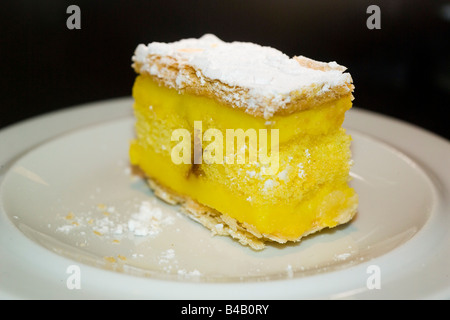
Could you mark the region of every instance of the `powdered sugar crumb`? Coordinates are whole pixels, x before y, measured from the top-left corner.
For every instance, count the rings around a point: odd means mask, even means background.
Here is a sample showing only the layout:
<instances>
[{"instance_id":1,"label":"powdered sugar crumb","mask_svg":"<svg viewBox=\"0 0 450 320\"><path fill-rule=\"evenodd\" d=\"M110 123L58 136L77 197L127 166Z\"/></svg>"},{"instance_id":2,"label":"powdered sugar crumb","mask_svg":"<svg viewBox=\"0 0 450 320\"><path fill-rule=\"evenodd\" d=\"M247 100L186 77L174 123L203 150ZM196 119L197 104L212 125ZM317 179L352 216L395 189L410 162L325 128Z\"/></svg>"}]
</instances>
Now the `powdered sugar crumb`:
<instances>
[{"instance_id":1,"label":"powdered sugar crumb","mask_svg":"<svg viewBox=\"0 0 450 320\"><path fill-rule=\"evenodd\" d=\"M175 258L175 253L174 249L167 249L167 250L162 252L159 259L159 264L166 263L168 263Z\"/></svg>"},{"instance_id":2,"label":"powdered sugar crumb","mask_svg":"<svg viewBox=\"0 0 450 320\"><path fill-rule=\"evenodd\" d=\"M64 217L65 224L56 228L56 232L62 232L67 234L78 228L89 228L96 234L100 236L107 236L111 237L123 235L131 235L137 237L157 236L162 231L164 226L169 225L174 223L174 217L169 215L165 215L159 207L155 203L148 201L142 201L139 205L136 211L131 213L126 221L123 221L123 215L112 206L107 206L103 204L98 204L94 212L90 211L77 215L71 212Z\"/></svg>"},{"instance_id":3,"label":"powdered sugar crumb","mask_svg":"<svg viewBox=\"0 0 450 320\"><path fill-rule=\"evenodd\" d=\"M297 165L299 169L298 170L298 177L300 178L304 178L305 174L305 172L304 168L303 163L300 163Z\"/></svg>"},{"instance_id":4,"label":"powdered sugar crumb","mask_svg":"<svg viewBox=\"0 0 450 320\"><path fill-rule=\"evenodd\" d=\"M286 270L288 278L293 278L294 272L292 266L293 265L288 264L286 268Z\"/></svg>"},{"instance_id":5,"label":"powdered sugar crumb","mask_svg":"<svg viewBox=\"0 0 450 320\"><path fill-rule=\"evenodd\" d=\"M57 228L56 230L59 232L67 233L72 230L75 226L76 225L64 225L62 226Z\"/></svg>"},{"instance_id":6,"label":"powdered sugar crumb","mask_svg":"<svg viewBox=\"0 0 450 320\"><path fill-rule=\"evenodd\" d=\"M201 272L196 269L195 269L192 271L188 271L185 269L180 269L177 271L178 275L186 277L200 276L202 275Z\"/></svg>"}]
</instances>

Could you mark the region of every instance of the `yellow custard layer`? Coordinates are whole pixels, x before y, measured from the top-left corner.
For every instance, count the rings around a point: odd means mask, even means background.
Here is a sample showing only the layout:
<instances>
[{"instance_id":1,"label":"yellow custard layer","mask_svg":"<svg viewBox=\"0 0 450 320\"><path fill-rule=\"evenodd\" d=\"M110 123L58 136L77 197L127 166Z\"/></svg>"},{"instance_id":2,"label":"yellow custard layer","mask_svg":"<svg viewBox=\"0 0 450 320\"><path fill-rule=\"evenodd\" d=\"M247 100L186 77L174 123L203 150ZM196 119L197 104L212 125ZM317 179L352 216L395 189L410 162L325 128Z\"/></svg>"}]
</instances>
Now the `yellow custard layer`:
<instances>
[{"instance_id":1,"label":"yellow custard layer","mask_svg":"<svg viewBox=\"0 0 450 320\"><path fill-rule=\"evenodd\" d=\"M348 186L350 163L350 138L341 127L346 111L352 107L350 96L303 111L285 116L275 116L268 121L221 104L210 98L178 93L175 89L160 86L149 77L139 75L136 80L133 90L136 125L136 139L131 143L130 156L132 164L139 166L148 176L175 192L192 198L202 204L215 209L241 222L254 227L259 233L286 240L296 240L305 234L348 221L354 214L357 198L353 189ZM247 156L245 163L221 164L214 163L186 164L175 164L172 160L171 151L180 141L172 141L172 133L179 128L187 129L194 136L194 121L201 121L202 135L209 129L218 129L225 138L227 129L267 129L267 140L270 148L271 129L278 129L279 139L276 173L267 175L266 167L258 161L251 161ZM206 150L211 142L203 140L202 148Z\"/></svg>"}]
</instances>

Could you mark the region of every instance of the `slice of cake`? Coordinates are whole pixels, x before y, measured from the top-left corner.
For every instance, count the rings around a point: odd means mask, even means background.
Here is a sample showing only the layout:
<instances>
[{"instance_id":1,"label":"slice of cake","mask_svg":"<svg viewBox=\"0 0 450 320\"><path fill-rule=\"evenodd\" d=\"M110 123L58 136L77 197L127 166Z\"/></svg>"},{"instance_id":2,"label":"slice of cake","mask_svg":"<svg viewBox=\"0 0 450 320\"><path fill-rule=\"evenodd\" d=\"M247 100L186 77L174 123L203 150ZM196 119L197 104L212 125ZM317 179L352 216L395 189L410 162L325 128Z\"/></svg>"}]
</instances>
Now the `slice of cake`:
<instances>
[{"instance_id":1,"label":"slice of cake","mask_svg":"<svg viewBox=\"0 0 450 320\"><path fill-rule=\"evenodd\" d=\"M179 204L189 216L219 235L230 235L241 243L256 249L263 249L267 240L282 243L289 241L299 241L302 237L327 227L333 227L350 221L357 211L357 194L348 184L351 161L350 145L351 138L342 127L345 113L352 105L352 77L336 62L323 63L300 56L290 58L276 49L243 42L225 42L208 33L199 39L186 39L171 43L154 42L147 45L139 44L133 57L133 68L138 74L133 89L136 137L130 147L130 161L143 171L156 195L169 203Z\"/></svg>"}]
</instances>

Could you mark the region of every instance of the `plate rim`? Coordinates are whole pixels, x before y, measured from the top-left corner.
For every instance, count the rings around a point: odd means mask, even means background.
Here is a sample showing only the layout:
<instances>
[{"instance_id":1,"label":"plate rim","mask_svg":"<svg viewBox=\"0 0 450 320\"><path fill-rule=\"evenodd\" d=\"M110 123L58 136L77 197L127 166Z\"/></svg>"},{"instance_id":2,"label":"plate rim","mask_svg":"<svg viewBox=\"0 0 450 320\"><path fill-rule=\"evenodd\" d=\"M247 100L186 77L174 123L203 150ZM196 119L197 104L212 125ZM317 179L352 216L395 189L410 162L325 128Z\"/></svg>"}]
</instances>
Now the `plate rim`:
<instances>
[{"instance_id":1,"label":"plate rim","mask_svg":"<svg viewBox=\"0 0 450 320\"><path fill-rule=\"evenodd\" d=\"M364 298L368 297L378 299L404 297L450 299L450 281L447 270L446 281L434 289L429 287L423 295L392 288L392 283L396 281L393 275L399 268L389 268L389 258L410 250L412 245L417 246L423 255L430 254L427 247L420 243L425 232L431 232L427 229L446 223L450 227L449 207L450 171L436 172L433 166L438 162L429 152L441 148L440 155L450 155L450 142L436 134L398 119L371 111L355 107L347 113L344 128L348 122L366 119L375 119L378 124L393 128L405 135L409 134L423 142L430 141L434 143L426 146L426 152L415 151L410 142L405 145L405 139L400 136L394 137L380 131L369 120L369 126L362 124L360 128L353 125L349 127L395 148L418 163L422 169L437 187L439 197L438 212L432 214L430 218L414 237L401 246L375 259L379 265L389 271L387 275L391 288L369 292L365 286L355 287L355 283L365 284L367 267L374 261L367 261L348 268L310 276L283 280L266 281L258 283L187 283L143 278L107 270L103 270L77 262L83 269L84 277L89 280L106 278L111 288L106 296L110 298L123 298L123 294L115 294L113 289L127 281L141 290L139 294L129 295L134 299L147 298L158 299L183 299L183 292L189 291L192 299L220 299L227 298L236 299L236 285L243 289L241 294L257 293L251 298L272 299L322 298L331 299ZM17 158L52 138L57 134L63 134L95 124L99 124L132 115L131 106L133 99L129 97L116 98L88 103L59 110L21 121L0 130L0 193L5 174ZM56 254L34 242L21 233L9 219L3 209L3 205L0 201L0 241L9 244L16 240L19 245L31 248L43 256L53 259L54 265L51 269L53 273L61 273L51 281L60 281L67 278L67 274L61 272L61 266L75 263L74 261ZM17 251L14 255L0 245L0 253L11 260L0 264L0 298L11 298L34 297L38 292L11 292L11 288L2 287L2 265L10 263L16 266L27 253L16 247ZM102 297L102 293L95 285L95 281L87 282L87 289L77 291L70 291L64 286L60 287L69 299ZM23 140L19 146L10 146L11 139L24 130L29 133L38 131L45 123L48 130L35 136L30 140ZM450 253L450 230L438 235L444 243L434 240L442 259ZM339 285L335 280L344 274L353 275L353 281L346 285ZM423 266L416 270L410 270L411 276L424 274L429 267L435 268L439 260L428 267ZM308 285L313 288L309 294L299 292L298 287ZM36 265L41 272L49 268L44 261ZM161 290L157 293L147 290L149 283ZM328 284L326 291L319 289L318 283ZM65 120L70 122L64 126L57 123ZM400 282L406 282L407 271ZM46 274L40 274L44 279Z\"/></svg>"}]
</instances>

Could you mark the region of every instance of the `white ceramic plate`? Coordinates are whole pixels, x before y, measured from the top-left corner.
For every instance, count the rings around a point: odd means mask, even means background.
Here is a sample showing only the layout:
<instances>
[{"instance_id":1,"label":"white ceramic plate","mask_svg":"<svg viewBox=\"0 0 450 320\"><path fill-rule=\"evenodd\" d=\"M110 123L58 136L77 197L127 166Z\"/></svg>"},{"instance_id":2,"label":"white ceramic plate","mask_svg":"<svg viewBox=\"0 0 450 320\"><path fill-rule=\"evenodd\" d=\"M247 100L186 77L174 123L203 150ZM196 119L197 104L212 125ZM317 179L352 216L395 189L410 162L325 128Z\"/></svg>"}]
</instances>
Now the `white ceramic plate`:
<instances>
[{"instance_id":1,"label":"white ceramic plate","mask_svg":"<svg viewBox=\"0 0 450 320\"><path fill-rule=\"evenodd\" d=\"M128 145L133 136L133 117L131 113L131 99L123 98L86 105L35 118L5 129L0 134L0 298L41 299L295 299L337 298L384 299L450 298L450 142L423 130L389 118L355 108L349 111L344 125L353 138L353 186L361 197L358 215L350 224L315 234L296 244L284 245L270 245L264 251L256 252L226 237L212 236L208 230L178 212L178 208L163 203L155 198L142 179L134 175L128 164ZM140 221L147 212L156 214L151 223Z\"/></svg>"}]
</instances>

